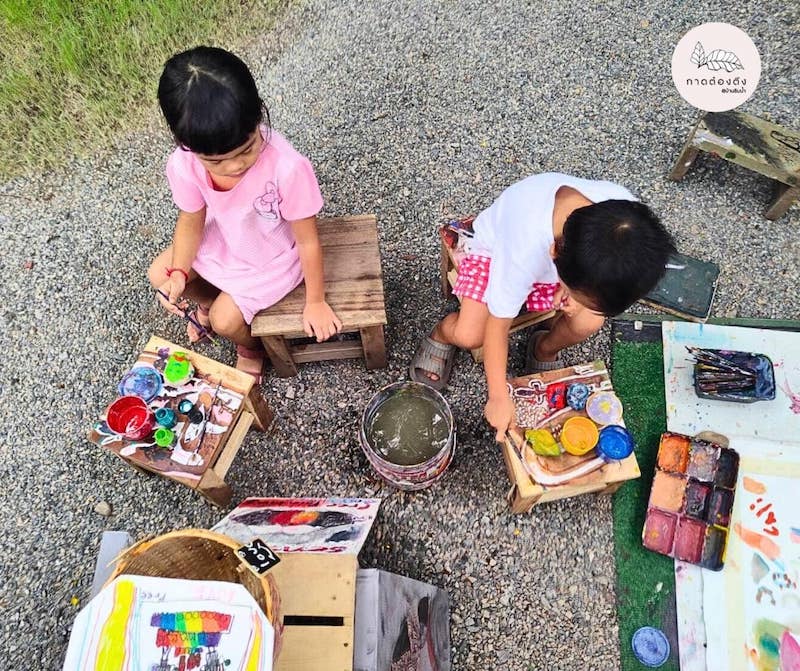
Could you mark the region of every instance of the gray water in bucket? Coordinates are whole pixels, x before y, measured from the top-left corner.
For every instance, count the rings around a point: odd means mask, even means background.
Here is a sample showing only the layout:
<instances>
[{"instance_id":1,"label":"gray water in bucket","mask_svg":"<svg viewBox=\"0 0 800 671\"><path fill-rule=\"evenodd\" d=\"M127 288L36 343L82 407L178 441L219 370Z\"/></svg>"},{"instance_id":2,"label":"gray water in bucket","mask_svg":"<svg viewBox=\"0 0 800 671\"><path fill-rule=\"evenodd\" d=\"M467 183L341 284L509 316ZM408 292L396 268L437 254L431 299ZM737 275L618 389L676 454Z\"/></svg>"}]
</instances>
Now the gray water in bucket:
<instances>
[{"instance_id":1,"label":"gray water in bucket","mask_svg":"<svg viewBox=\"0 0 800 671\"><path fill-rule=\"evenodd\" d=\"M427 486L440 477L451 461L455 443L454 423L449 406L439 393L425 385L413 382L390 384L375 395L364 412L360 434L362 446L372 466L389 482L404 489L419 489Z\"/></svg>"}]
</instances>

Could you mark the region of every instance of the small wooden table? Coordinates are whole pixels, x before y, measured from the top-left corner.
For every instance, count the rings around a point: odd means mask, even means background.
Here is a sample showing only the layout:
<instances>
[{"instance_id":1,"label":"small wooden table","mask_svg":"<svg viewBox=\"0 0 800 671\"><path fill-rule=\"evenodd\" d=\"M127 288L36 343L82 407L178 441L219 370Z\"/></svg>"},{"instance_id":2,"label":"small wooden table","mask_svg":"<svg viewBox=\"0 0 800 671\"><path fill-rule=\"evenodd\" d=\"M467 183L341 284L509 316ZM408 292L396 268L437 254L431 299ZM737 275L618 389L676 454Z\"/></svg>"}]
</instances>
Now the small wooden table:
<instances>
[{"instance_id":1,"label":"small wooden table","mask_svg":"<svg viewBox=\"0 0 800 671\"><path fill-rule=\"evenodd\" d=\"M543 470L553 473L560 473L591 457L593 453L580 457L564 453L557 457L539 457L526 448L525 456L520 448L525 440L521 430L514 438L516 445L508 440L501 446L511 484L507 499L514 513L528 512L537 504L590 493L612 494L627 480L639 477L641 473L634 453L622 460L609 462L593 472L559 485L547 487L536 482L523 462L523 458L537 459ZM581 382L588 385L591 390L613 390L604 362L597 360L589 364L540 373L509 380L513 388L523 387L540 390L539 394L525 401L518 401L518 423L522 429L546 427L557 433L564 421L572 416L585 413L567 409L557 410L551 407L548 401L548 387L554 384ZM522 419L519 407L520 402L531 404L538 419L535 423L527 423Z\"/></svg>"},{"instance_id":2,"label":"small wooden table","mask_svg":"<svg viewBox=\"0 0 800 671\"><path fill-rule=\"evenodd\" d=\"M195 369L195 375L186 383L177 387L165 383L158 395L149 404L150 408L169 407L175 411L179 422L174 429L178 440L169 449L156 446L152 437L141 440L131 440L110 430L104 416L91 427L87 438L139 470L158 474L181 483L197 491L216 506L225 507L231 502L232 490L224 480L250 426L264 432L271 426L273 414L250 375L154 336L150 339L134 366L149 366L162 371L168 355L176 351L185 352ZM193 425L177 410L179 402L186 398L205 408L205 424Z\"/></svg>"},{"instance_id":3,"label":"small wooden table","mask_svg":"<svg viewBox=\"0 0 800 671\"><path fill-rule=\"evenodd\" d=\"M259 312L252 321L251 328L252 336L260 338L278 377L290 377L298 374L297 364L304 362L363 357L368 370L387 366L383 325L387 323L376 218L373 214L336 218L320 218L317 223L319 237L323 252L325 290L326 300L343 323L342 334L353 333L354 339L330 339L322 343L312 342L292 343L293 339L307 338L303 328L302 315L305 304L305 286L302 284L273 306Z\"/></svg>"},{"instance_id":4,"label":"small wooden table","mask_svg":"<svg viewBox=\"0 0 800 671\"><path fill-rule=\"evenodd\" d=\"M708 152L761 174L774 180L774 192L772 201L763 214L767 219L774 220L782 216L800 195L800 133L743 112L731 111L718 113L708 113L701 117L691 131L668 177L676 182L683 178L701 151Z\"/></svg>"}]
</instances>

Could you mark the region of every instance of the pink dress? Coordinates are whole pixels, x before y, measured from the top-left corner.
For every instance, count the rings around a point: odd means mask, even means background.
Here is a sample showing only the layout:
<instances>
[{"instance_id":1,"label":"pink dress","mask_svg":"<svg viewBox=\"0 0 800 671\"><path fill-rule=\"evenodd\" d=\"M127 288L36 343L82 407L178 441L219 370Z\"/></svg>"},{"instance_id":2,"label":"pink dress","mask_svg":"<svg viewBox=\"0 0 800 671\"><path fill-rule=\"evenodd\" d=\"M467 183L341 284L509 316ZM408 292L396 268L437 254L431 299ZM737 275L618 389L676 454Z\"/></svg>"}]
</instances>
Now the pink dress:
<instances>
[{"instance_id":1,"label":"pink dress","mask_svg":"<svg viewBox=\"0 0 800 671\"><path fill-rule=\"evenodd\" d=\"M301 283L303 277L296 243L289 222L313 216L321 210L323 201L311 163L293 148L287 140L272 129L256 162L233 188L227 191L216 191L206 170L192 152L177 148L167 162L166 173L175 203L182 211L195 212L206 206L206 219L203 237L192 267L203 278L233 298L248 324L258 311L273 305Z\"/></svg>"}]
</instances>

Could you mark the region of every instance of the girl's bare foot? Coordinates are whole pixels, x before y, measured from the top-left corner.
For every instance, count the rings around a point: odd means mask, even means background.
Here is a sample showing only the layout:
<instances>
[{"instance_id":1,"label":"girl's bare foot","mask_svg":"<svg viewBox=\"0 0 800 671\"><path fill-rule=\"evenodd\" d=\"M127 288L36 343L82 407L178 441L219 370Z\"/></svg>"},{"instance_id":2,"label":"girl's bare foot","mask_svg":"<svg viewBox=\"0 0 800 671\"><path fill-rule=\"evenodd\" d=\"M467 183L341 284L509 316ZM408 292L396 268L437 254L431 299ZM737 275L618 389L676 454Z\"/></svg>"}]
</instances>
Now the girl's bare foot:
<instances>
[{"instance_id":1,"label":"girl's bare foot","mask_svg":"<svg viewBox=\"0 0 800 671\"><path fill-rule=\"evenodd\" d=\"M210 308L200 305L198 305L196 310L187 314L196 320L207 331L202 333L192 322L187 322L187 335L191 343L197 343L203 340L207 333L213 333L209 316Z\"/></svg>"}]
</instances>

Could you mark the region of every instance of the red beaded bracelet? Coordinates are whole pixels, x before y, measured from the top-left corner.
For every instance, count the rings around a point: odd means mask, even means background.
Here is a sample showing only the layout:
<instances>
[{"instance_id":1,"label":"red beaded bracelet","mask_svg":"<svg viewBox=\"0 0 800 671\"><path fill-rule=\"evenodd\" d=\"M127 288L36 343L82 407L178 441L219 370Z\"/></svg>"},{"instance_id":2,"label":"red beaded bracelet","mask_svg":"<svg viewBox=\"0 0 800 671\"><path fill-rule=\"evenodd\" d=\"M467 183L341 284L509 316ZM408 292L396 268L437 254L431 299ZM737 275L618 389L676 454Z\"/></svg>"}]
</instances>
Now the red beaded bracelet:
<instances>
[{"instance_id":1,"label":"red beaded bracelet","mask_svg":"<svg viewBox=\"0 0 800 671\"><path fill-rule=\"evenodd\" d=\"M173 272L179 272L183 274L187 283L189 280L189 276L188 272L182 269L183 268L174 267L172 268L166 268L166 273L169 278Z\"/></svg>"}]
</instances>

